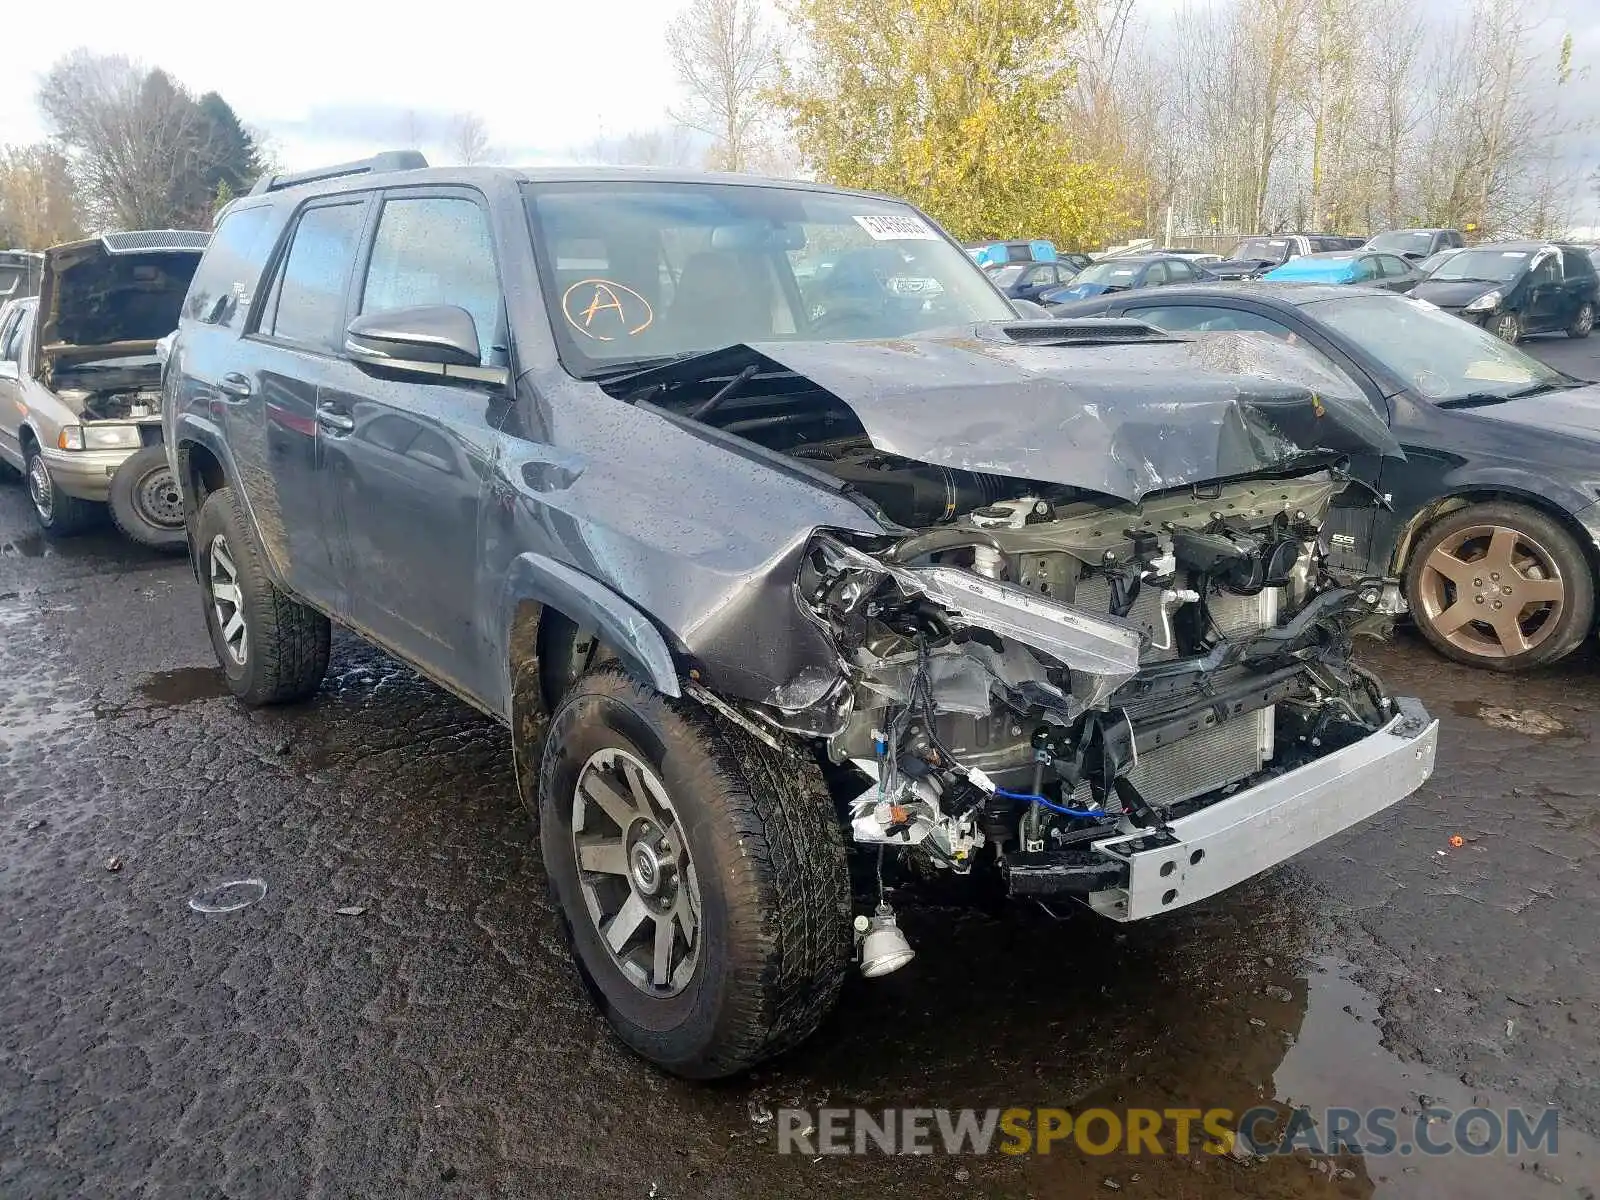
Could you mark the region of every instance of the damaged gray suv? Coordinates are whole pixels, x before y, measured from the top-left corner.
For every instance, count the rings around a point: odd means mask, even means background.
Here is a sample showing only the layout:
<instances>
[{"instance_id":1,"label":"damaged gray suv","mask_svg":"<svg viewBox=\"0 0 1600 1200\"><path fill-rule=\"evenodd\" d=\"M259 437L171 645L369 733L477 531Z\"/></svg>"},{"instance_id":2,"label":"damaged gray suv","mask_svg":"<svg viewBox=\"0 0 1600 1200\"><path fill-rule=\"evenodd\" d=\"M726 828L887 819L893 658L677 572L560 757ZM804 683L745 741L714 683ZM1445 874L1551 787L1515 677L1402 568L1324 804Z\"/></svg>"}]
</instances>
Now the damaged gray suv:
<instances>
[{"instance_id":1,"label":"damaged gray suv","mask_svg":"<svg viewBox=\"0 0 1600 1200\"><path fill-rule=\"evenodd\" d=\"M955 241L906 203L799 183L602 170L429 169L412 153L262 183L226 209L190 290L168 363L164 419L210 637L231 690L250 706L301 700L318 690L335 622L374 642L510 729L518 779L579 967L621 1038L649 1060L686 1077L726 1076L796 1043L819 1027L854 957L871 976L912 957L876 877L936 876L1049 904L1076 900L1115 922L1160 916L1210 896L1397 802L1432 772L1437 724L1351 661L1353 639L1381 624L1382 580L1332 576L1324 537L1351 456L1400 453L1376 414L1293 349L1244 333L1175 338L1133 321L1022 321Z\"/></svg>"}]
</instances>

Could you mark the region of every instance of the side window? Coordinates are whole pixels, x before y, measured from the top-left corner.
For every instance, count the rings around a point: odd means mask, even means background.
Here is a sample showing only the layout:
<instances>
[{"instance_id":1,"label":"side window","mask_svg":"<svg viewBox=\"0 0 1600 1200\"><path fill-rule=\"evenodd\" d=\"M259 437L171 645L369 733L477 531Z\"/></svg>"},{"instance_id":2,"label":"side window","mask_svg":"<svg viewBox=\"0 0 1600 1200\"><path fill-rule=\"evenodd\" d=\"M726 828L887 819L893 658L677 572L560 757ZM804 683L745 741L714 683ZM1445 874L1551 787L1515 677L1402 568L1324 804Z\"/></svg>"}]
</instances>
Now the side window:
<instances>
[{"instance_id":1,"label":"side window","mask_svg":"<svg viewBox=\"0 0 1600 1200\"><path fill-rule=\"evenodd\" d=\"M1590 253L1580 249L1568 249L1563 254L1565 274L1565 279L1584 281L1594 276L1595 270Z\"/></svg>"},{"instance_id":2,"label":"side window","mask_svg":"<svg viewBox=\"0 0 1600 1200\"><path fill-rule=\"evenodd\" d=\"M472 200L460 197L392 198L384 201L362 295L361 312L368 312L423 305L454 305L471 313L476 327L482 360L491 361L500 323L501 295L490 233L484 210Z\"/></svg>"},{"instance_id":3,"label":"side window","mask_svg":"<svg viewBox=\"0 0 1600 1200\"><path fill-rule=\"evenodd\" d=\"M29 316L34 311L31 307L17 311L8 330L4 334L3 343L0 347L0 359L11 362L20 363L23 340L29 323Z\"/></svg>"},{"instance_id":4,"label":"side window","mask_svg":"<svg viewBox=\"0 0 1600 1200\"><path fill-rule=\"evenodd\" d=\"M1538 286L1557 281L1561 276L1561 266L1559 257L1554 254L1545 254L1536 261L1529 273L1529 281L1531 285Z\"/></svg>"},{"instance_id":5,"label":"side window","mask_svg":"<svg viewBox=\"0 0 1600 1200\"><path fill-rule=\"evenodd\" d=\"M1143 283L1147 286L1153 286L1167 283L1169 278L1166 263L1158 262L1148 266Z\"/></svg>"},{"instance_id":6,"label":"side window","mask_svg":"<svg viewBox=\"0 0 1600 1200\"><path fill-rule=\"evenodd\" d=\"M20 322L20 309L0 317L0 361L17 361L10 351L11 332Z\"/></svg>"},{"instance_id":7,"label":"side window","mask_svg":"<svg viewBox=\"0 0 1600 1200\"><path fill-rule=\"evenodd\" d=\"M1194 279L1194 273L1189 263L1181 260L1173 260L1166 264L1171 282L1186 282Z\"/></svg>"},{"instance_id":8,"label":"side window","mask_svg":"<svg viewBox=\"0 0 1600 1200\"><path fill-rule=\"evenodd\" d=\"M252 302L254 290L269 257L279 224L272 220L273 210L269 204L232 210L217 227L193 279L184 304L183 316L190 320L238 329Z\"/></svg>"},{"instance_id":9,"label":"side window","mask_svg":"<svg viewBox=\"0 0 1600 1200\"><path fill-rule=\"evenodd\" d=\"M273 290L259 324L259 332L267 336L330 352L337 351L343 343L346 289L361 232L365 208L363 200L350 203L313 207L301 213L288 253L284 256Z\"/></svg>"}]
</instances>

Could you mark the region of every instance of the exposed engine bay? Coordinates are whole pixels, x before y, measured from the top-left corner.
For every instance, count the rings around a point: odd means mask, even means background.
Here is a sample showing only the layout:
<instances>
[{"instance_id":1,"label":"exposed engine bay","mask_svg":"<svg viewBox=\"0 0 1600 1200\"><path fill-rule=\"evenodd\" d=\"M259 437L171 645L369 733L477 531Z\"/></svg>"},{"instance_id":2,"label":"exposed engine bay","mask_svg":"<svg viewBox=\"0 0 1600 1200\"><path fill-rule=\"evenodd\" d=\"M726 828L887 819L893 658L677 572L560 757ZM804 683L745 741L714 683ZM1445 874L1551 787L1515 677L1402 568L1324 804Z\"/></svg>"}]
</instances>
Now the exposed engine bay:
<instances>
[{"instance_id":1,"label":"exposed engine bay","mask_svg":"<svg viewBox=\"0 0 1600 1200\"><path fill-rule=\"evenodd\" d=\"M1057 387L1055 407L1011 401L1003 422L977 410L969 417L940 374L912 396L932 427L965 421L957 452L920 433L911 406L838 398L844 384L877 383L848 353L835 351L810 377L760 359L710 380L679 377L624 395L746 439L834 482L898 533L877 538L819 530L796 580L796 599L837 649L839 681L826 706L764 706L762 721L821 741L854 842L898 854L923 872L960 874L996 867L1010 894L1042 900L1073 895L1122 920L1145 914L1133 856L1184 840L1173 824L1399 725L1423 727L1350 658L1355 637L1387 632L1382 580L1335 579L1321 530L1332 500L1347 487L1335 441L1388 451L1387 430L1367 431L1362 410L1289 386L1212 399L1197 381L1179 404L1156 404L1118 377ZM992 383L994 358L1022 361L1036 350L954 343ZM1018 460L1043 478L974 469L980 463ZM1187 871L1200 877L1205 849L1195 847ZM839 383L819 387L820 372L836 373ZM900 352L874 344L860 355ZM1050 438L1076 453L1052 454Z\"/></svg>"},{"instance_id":2,"label":"exposed engine bay","mask_svg":"<svg viewBox=\"0 0 1600 1200\"><path fill-rule=\"evenodd\" d=\"M1358 588L1338 587L1324 575L1318 525L1344 481L1324 471L1306 478L1243 481L1195 493L1150 497L1136 511L1027 496L990 501L936 531L912 536L876 557L837 541L819 540L799 585L813 611L835 634L855 684L849 719L828 745L832 758L857 766L867 783L850 807L855 840L905 848L934 867L966 872L990 846L1015 892L1086 894L1115 874L1089 852L1088 842L1112 832L1158 831L1171 820L1269 772L1282 771L1375 731L1393 715L1392 702L1349 659L1355 634L1383 628L1379 580Z\"/></svg>"}]
</instances>

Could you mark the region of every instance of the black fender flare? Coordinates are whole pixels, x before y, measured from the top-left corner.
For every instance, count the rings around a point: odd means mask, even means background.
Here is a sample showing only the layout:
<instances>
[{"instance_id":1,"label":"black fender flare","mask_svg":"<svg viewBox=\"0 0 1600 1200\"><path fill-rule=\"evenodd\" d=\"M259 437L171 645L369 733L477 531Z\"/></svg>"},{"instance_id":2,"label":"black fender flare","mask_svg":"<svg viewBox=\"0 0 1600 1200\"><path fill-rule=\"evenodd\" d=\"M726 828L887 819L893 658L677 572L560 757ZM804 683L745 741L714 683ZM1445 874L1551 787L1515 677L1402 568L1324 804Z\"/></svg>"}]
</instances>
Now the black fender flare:
<instances>
[{"instance_id":1,"label":"black fender flare","mask_svg":"<svg viewBox=\"0 0 1600 1200\"><path fill-rule=\"evenodd\" d=\"M602 582L573 567L542 554L527 551L510 562L501 605L501 628L506 631L508 697L515 682L509 678L516 666L510 660L513 647L511 633L519 608L530 601L542 607L552 607L582 626L591 627L629 671L664 695L677 699L683 695L676 662L664 636L642 611Z\"/></svg>"}]
</instances>

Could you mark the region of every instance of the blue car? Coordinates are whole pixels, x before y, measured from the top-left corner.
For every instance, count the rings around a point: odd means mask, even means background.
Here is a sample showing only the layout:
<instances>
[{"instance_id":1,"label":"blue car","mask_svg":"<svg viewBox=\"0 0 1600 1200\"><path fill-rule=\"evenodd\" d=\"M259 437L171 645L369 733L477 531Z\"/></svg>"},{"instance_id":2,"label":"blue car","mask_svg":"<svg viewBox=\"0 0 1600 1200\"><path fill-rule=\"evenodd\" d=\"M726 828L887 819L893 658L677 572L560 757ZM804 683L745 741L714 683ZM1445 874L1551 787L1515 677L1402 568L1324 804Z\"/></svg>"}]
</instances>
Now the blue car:
<instances>
[{"instance_id":1,"label":"blue car","mask_svg":"<svg viewBox=\"0 0 1600 1200\"><path fill-rule=\"evenodd\" d=\"M1213 281L1215 276L1184 258L1164 255L1128 255L1097 261L1079 271L1068 285L1043 292L1038 297L1038 302L1048 307L1053 304L1066 303L1103 294L1174 283L1191 283Z\"/></svg>"},{"instance_id":2,"label":"blue car","mask_svg":"<svg viewBox=\"0 0 1600 1200\"><path fill-rule=\"evenodd\" d=\"M1334 284L1364 284L1398 292L1407 292L1423 278L1416 266L1397 254L1368 251L1348 251L1305 255L1292 259L1269 271L1261 277L1264 281Z\"/></svg>"}]
</instances>

